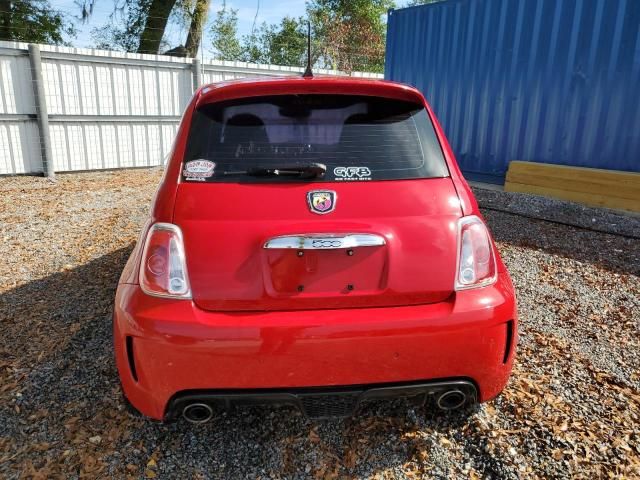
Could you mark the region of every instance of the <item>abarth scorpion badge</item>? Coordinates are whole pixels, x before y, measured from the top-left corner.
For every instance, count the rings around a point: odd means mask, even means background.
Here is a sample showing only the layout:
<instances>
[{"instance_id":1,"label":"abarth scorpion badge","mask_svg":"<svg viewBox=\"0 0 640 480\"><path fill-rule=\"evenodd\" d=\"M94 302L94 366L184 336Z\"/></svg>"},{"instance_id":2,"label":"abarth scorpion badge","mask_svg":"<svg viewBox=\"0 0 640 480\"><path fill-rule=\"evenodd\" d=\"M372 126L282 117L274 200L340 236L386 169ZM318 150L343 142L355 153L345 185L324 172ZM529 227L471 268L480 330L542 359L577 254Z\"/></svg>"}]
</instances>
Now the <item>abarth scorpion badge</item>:
<instances>
[{"instance_id":1,"label":"abarth scorpion badge","mask_svg":"<svg viewBox=\"0 0 640 480\"><path fill-rule=\"evenodd\" d=\"M307 192L307 200L311 212L318 214L326 214L332 212L335 208L337 196L336 192L327 190L316 190Z\"/></svg>"}]
</instances>

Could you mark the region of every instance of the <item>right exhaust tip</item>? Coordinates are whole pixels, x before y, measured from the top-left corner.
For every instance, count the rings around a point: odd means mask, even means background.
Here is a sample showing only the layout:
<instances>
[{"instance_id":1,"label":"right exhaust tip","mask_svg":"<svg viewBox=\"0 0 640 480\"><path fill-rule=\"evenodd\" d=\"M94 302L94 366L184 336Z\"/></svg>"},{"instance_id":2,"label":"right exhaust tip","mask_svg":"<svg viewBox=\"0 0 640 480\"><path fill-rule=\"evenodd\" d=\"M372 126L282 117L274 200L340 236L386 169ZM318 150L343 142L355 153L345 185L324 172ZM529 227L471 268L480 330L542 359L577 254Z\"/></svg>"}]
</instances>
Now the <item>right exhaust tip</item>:
<instances>
[{"instance_id":1,"label":"right exhaust tip","mask_svg":"<svg viewBox=\"0 0 640 480\"><path fill-rule=\"evenodd\" d=\"M183 418L189 422L193 424L202 424L210 421L213 416L213 411L211 407L207 404L203 403L191 403L184 407L182 414Z\"/></svg>"},{"instance_id":2,"label":"right exhaust tip","mask_svg":"<svg viewBox=\"0 0 640 480\"><path fill-rule=\"evenodd\" d=\"M453 390L449 390L440 395L437 400L437 405L440 409L445 410L454 410L459 408L463 406L466 402L467 398L465 394L459 390L455 389Z\"/></svg>"}]
</instances>

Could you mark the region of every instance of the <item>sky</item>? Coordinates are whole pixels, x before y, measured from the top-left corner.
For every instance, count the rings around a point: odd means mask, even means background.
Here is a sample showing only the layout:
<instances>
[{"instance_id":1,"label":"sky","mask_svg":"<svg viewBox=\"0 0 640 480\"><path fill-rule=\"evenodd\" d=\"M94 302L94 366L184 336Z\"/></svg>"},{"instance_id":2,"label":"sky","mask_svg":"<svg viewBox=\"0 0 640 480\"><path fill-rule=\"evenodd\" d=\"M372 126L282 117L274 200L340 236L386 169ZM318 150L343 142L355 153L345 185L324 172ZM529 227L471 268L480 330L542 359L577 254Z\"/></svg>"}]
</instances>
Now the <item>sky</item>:
<instances>
[{"instance_id":1,"label":"sky","mask_svg":"<svg viewBox=\"0 0 640 480\"><path fill-rule=\"evenodd\" d=\"M259 25L263 22L278 23L286 15L297 17L305 14L305 0L227 0L227 8L238 9L238 30L240 35L250 33L256 13L256 9L259 3L258 17L255 25ZM113 10L114 0L96 0L96 6L90 20L85 24L79 21L76 23L77 37L68 39L74 47L91 48L94 44L90 34L93 28L103 26L108 20L109 15ZM74 16L79 16L80 8L75 4L75 0L50 0L51 5L55 8ZM168 31L168 38L173 47L186 41L187 26L180 28L179 26L171 25ZM222 6L222 0L212 0L209 16L209 20L213 19L216 13ZM209 56L206 51L204 56Z\"/></svg>"}]
</instances>

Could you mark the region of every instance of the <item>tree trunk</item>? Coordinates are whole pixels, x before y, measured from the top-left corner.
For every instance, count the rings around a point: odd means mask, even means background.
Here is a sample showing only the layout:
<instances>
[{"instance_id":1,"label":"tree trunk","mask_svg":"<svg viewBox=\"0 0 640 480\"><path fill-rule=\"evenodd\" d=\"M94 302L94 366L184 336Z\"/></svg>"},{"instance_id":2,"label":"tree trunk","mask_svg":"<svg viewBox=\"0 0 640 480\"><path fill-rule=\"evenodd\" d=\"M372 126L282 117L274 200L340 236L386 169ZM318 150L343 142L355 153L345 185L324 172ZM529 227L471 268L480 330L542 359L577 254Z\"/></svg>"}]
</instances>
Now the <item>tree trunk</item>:
<instances>
[{"instance_id":1,"label":"tree trunk","mask_svg":"<svg viewBox=\"0 0 640 480\"><path fill-rule=\"evenodd\" d=\"M0 0L0 40L13 40L10 29L11 25L11 0Z\"/></svg>"},{"instance_id":2,"label":"tree trunk","mask_svg":"<svg viewBox=\"0 0 640 480\"><path fill-rule=\"evenodd\" d=\"M192 57L196 57L200 44L202 29L205 23L211 0L196 0L195 8L193 12L192 21L189 30L185 46L188 56Z\"/></svg>"},{"instance_id":3,"label":"tree trunk","mask_svg":"<svg viewBox=\"0 0 640 480\"><path fill-rule=\"evenodd\" d=\"M140 42L137 53L148 53L155 54L159 53L162 38L168 22L168 18L177 0L152 0L147 16L144 29L140 38Z\"/></svg>"}]
</instances>

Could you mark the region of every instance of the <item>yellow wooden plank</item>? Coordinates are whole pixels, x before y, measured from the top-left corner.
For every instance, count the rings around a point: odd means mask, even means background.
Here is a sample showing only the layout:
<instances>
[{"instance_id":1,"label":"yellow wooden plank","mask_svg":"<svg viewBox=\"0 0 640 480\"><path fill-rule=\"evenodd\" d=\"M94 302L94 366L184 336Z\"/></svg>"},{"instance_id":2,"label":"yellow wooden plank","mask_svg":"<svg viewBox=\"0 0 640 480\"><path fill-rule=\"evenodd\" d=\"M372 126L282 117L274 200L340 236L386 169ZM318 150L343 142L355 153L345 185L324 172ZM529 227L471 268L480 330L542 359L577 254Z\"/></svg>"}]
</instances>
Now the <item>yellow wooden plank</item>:
<instances>
[{"instance_id":1,"label":"yellow wooden plank","mask_svg":"<svg viewBox=\"0 0 640 480\"><path fill-rule=\"evenodd\" d=\"M520 178L524 178L528 177L544 179L547 178L566 182L567 181L578 181L590 184L605 185L610 185L615 186L620 185L624 185L631 188L636 188L640 189L640 177L637 181L633 178L612 178L603 176L598 178L591 176L584 176L577 173L572 173L572 175L559 175L554 171L523 171L517 168L513 168L508 171L508 177L518 176Z\"/></svg>"},{"instance_id":2,"label":"yellow wooden plank","mask_svg":"<svg viewBox=\"0 0 640 480\"><path fill-rule=\"evenodd\" d=\"M612 181L604 179L601 181L592 181L584 180L579 177L574 178L570 180L550 175L543 175L524 173L518 170L508 172L507 182L525 184L570 191L592 193L600 195L631 199L635 199L640 198L640 180L635 184L628 184L617 181Z\"/></svg>"},{"instance_id":3,"label":"yellow wooden plank","mask_svg":"<svg viewBox=\"0 0 640 480\"><path fill-rule=\"evenodd\" d=\"M583 179L593 180L597 181L603 178L613 180L627 181L633 183L640 182L640 173L636 172L624 172L617 170L609 170L598 168L576 167L565 165L556 165L548 163L526 162L515 160L508 165L510 170L543 174L551 173L561 177L573 178L573 176L578 175Z\"/></svg>"},{"instance_id":4,"label":"yellow wooden plank","mask_svg":"<svg viewBox=\"0 0 640 480\"><path fill-rule=\"evenodd\" d=\"M640 173L607 170L546 164L531 162L514 161L510 163L506 178L505 190L543 195L603 207L640 211Z\"/></svg>"},{"instance_id":5,"label":"yellow wooden plank","mask_svg":"<svg viewBox=\"0 0 640 480\"><path fill-rule=\"evenodd\" d=\"M530 185L512 182L507 182L505 185L505 191L535 194L550 197L576 202L598 207L627 210L636 212L640 212L640 198L632 199L626 199L609 196L583 192L576 192L534 185Z\"/></svg>"},{"instance_id":6,"label":"yellow wooden plank","mask_svg":"<svg viewBox=\"0 0 640 480\"><path fill-rule=\"evenodd\" d=\"M635 184L640 183L640 173L632 172L626 172L611 170L548 164L532 162L516 161L511 161L508 169L512 171L542 175L551 175L568 179L579 178L586 181L604 181L621 182L627 184Z\"/></svg>"},{"instance_id":7,"label":"yellow wooden plank","mask_svg":"<svg viewBox=\"0 0 640 480\"><path fill-rule=\"evenodd\" d=\"M640 175L629 172L623 172L623 174L618 176L604 175L599 175L595 172L589 172L588 175L581 171L542 169L531 169L515 166L508 169L507 176L509 178L515 175L521 176L541 177L545 177L568 181L578 180L584 182L614 186L623 185L630 188L640 188Z\"/></svg>"}]
</instances>

